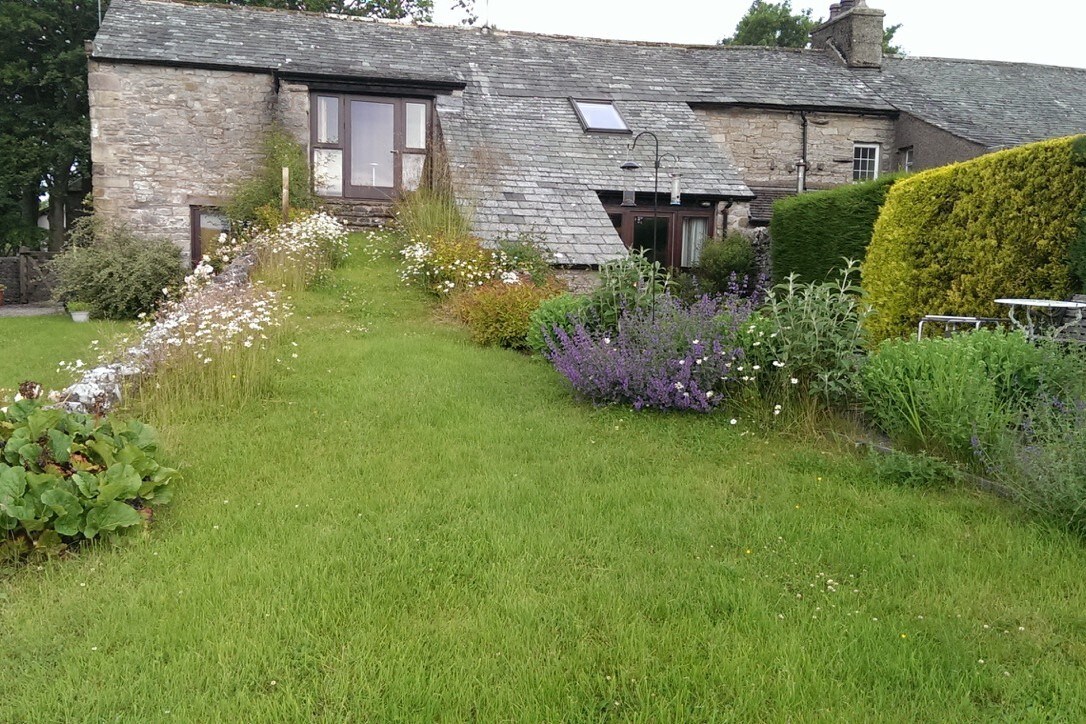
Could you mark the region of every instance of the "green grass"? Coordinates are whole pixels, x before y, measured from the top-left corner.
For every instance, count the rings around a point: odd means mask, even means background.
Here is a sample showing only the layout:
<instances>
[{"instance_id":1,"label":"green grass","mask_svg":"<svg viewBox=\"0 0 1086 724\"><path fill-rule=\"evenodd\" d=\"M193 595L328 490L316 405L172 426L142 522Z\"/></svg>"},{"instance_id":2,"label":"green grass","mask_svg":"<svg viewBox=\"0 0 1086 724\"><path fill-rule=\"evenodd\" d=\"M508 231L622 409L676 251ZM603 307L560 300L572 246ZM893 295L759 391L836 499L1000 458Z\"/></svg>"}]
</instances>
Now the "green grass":
<instances>
[{"instance_id":1,"label":"green grass","mask_svg":"<svg viewBox=\"0 0 1086 724\"><path fill-rule=\"evenodd\" d=\"M511 352L474 348L461 329L435 320L427 298L399 287L391 262L356 259L322 290L296 295L299 355L268 401L233 410L182 407L165 422L163 437L188 476L149 534L119 548L86 550L72 559L11 572L0 583L1 720L236 721L657 721L1082 720L1086 717L1086 554L1081 543L987 496L966 492L928 493L877 485L863 463L846 454L732 428L725 417L641 415L575 404L553 369Z\"/></svg>"},{"instance_id":2,"label":"green grass","mask_svg":"<svg viewBox=\"0 0 1086 724\"><path fill-rule=\"evenodd\" d=\"M72 375L56 370L60 362L74 363L78 358L89 364L98 357L90 342L98 339L100 348L106 346L112 339L128 330L130 325L122 323L95 320L87 323L74 323L67 314L31 317L0 318L0 390L14 390L22 381L33 380L50 389L69 384Z\"/></svg>"}]
</instances>

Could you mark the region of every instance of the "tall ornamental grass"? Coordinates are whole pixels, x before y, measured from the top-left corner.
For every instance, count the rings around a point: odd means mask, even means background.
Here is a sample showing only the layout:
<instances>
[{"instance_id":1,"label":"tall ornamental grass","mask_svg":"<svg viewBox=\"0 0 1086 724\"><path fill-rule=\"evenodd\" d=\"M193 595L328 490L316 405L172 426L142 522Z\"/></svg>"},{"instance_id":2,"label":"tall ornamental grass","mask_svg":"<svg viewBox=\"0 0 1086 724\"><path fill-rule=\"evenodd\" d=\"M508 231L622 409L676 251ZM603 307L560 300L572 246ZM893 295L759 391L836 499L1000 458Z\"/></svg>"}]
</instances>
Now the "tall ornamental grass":
<instances>
[{"instance_id":1,"label":"tall ornamental grass","mask_svg":"<svg viewBox=\"0 0 1086 724\"><path fill-rule=\"evenodd\" d=\"M210 266L202 263L187 279L180 295L162 305L154 317L145 321L139 343L128 350L150 374L141 376L137 390L140 405L154 414L165 414L196 399L205 400L229 407L239 405L263 395L273 377L276 361L272 351L283 344L283 324L291 315L290 306L279 292L258 284L217 284Z\"/></svg>"},{"instance_id":2,"label":"tall ornamental grass","mask_svg":"<svg viewBox=\"0 0 1086 724\"><path fill-rule=\"evenodd\" d=\"M451 193L441 190L421 188L398 198L393 208L393 214L395 221L395 229L404 240L442 239L453 240L472 238L472 232L470 215L459 206Z\"/></svg>"}]
</instances>

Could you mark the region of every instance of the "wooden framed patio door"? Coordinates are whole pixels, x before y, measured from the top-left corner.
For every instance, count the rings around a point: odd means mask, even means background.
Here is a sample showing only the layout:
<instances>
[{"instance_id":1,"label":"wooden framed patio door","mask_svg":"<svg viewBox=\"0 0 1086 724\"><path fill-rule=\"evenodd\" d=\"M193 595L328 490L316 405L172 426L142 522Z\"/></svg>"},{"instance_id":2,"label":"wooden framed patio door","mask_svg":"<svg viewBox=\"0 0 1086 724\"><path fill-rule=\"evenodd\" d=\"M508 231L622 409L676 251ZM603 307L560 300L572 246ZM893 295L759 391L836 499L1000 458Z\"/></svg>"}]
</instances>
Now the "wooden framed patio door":
<instances>
[{"instance_id":1,"label":"wooden framed patio door","mask_svg":"<svg viewBox=\"0 0 1086 724\"><path fill-rule=\"evenodd\" d=\"M317 93L314 97L313 166L319 195L364 199L388 199L403 190L414 190L421 183L430 137L432 103L429 99Z\"/></svg>"}]
</instances>

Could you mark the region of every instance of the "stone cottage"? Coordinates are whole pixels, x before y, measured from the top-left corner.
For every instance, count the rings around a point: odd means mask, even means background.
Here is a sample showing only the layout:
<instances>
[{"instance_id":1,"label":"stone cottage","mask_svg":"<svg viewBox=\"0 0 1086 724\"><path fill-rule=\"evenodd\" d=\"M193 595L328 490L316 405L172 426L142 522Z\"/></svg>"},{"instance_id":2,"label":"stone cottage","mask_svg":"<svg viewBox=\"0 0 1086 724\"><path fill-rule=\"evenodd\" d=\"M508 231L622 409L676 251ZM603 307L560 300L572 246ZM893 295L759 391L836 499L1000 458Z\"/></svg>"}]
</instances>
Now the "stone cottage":
<instances>
[{"instance_id":1,"label":"stone cottage","mask_svg":"<svg viewBox=\"0 0 1086 724\"><path fill-rule=\"evenodd\" d=\"M311 160L316 192L340 214L360 224L387 218L389 200L441 171L485 240L528 233L542 239L565 265L588 267L642 246L663 263L685 267L695 263L703 240L727 228L766 223L770 201L783 195L966 159L992 149L1086 130L1086 69L958 60L882 57L883 13L858 0L833 5L829 20L813 32L811 50L653 44L385 22L308 13L155 0L114 0L90 49L89 79L95 207L99 213L126 221L144 234L167 235L195 258L223 222L217 210L235 183L256 168L264 131L277 121L304 145Z\"/></svg>"}]
</instances>

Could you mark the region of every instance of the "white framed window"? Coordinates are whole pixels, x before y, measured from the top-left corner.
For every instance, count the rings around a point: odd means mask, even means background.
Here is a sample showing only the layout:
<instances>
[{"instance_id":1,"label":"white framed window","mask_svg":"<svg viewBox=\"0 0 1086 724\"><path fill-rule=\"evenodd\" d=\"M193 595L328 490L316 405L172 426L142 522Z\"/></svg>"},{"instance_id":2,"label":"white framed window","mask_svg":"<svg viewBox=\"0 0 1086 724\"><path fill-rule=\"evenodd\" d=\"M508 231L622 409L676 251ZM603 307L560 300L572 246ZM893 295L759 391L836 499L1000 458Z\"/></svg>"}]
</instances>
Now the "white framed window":
<instances>
[{"instance_id":1,"label":"white framed window","mask_svg":"<svg viewBox=\"0 0 1086 724\"><path fill-rule=\"evenodd\" d=\"M914 161L914 150L912 146L901 149L901 170L907 173L913 171Z\"/></svg>"},{"instance_id":2,"label":"white framed window","mask_svg":"<svg viewBox=\"0 0 1086 724\"><path fill-rule=\"evenodd\" d=\"M853 181L864 181L876 179L879 174L881 147L876 143L855 143L853 158Z\"/></svg>"}]
</instances>

